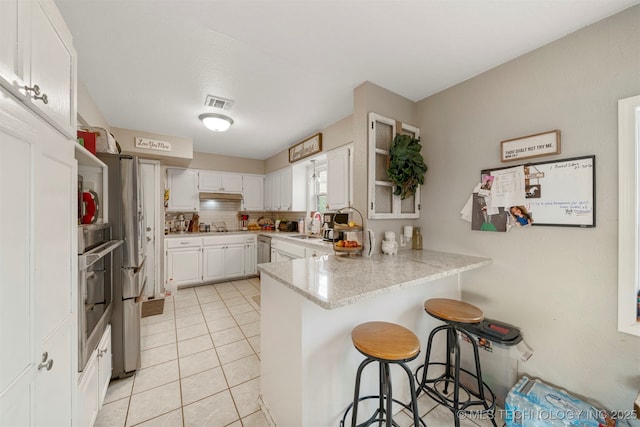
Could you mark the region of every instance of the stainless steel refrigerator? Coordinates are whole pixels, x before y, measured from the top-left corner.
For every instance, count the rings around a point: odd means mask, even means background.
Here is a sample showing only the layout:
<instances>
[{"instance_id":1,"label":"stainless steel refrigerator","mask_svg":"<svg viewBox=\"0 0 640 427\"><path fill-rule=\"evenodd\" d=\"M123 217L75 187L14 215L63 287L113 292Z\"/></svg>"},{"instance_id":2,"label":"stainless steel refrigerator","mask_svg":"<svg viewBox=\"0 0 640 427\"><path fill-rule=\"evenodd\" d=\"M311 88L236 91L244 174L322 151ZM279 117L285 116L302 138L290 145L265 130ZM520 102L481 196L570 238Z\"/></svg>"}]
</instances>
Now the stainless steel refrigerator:
<instances>
[{"instance_id":1,"label":"stainless steel refrigerator","mask_svg":"<svg viewBox=\"0 0 640 427\"><path fill-rule=\"evenodd\" d=\"M123 244L113 253L113 303L111 319L112 333L112 378L120 378L132 375L140 366L140 326L142 299L145 285L144 263L145 259L144 246L144 228L142 188L139 161L136 156L114 154L98 153L98 157L108 166L108 215L112 230L112 239L123 240Z\"/></svg>"}]
</instances>

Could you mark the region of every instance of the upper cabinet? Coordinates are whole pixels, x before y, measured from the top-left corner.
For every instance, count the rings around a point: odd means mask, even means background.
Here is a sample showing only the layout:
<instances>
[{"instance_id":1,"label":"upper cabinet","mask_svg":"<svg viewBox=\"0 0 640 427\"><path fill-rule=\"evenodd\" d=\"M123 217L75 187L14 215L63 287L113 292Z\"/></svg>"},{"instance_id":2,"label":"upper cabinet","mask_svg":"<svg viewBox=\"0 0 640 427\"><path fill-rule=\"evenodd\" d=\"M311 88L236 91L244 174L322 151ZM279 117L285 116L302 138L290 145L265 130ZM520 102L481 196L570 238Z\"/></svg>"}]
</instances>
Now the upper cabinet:
<instances>
[{"instance_id":1,"label":"upper cabinet","mask_svg":"<svg viewBox=\"0 0 640 427\"><path fill-rule=\"evenodd\" d=\"M387 174L387 166L392 141L397 133L406 134L419 139L420 130L416 127L373 113L369 113L369 122L368 148L369 156L369 173L368 180L369 194L368 219L391 219L402 218L407 219L420 217L420 188L414 196L403 199L399 196L393 194L394 186Z\"/></svg>"},{"instance_id":2,"label":"upper cabinet","mask_svg":"<svg viewBox=\"0 0 640 427\"><path fill-rule=\"evenodd\" d=\"M243 210L248 211L260 211L264 210L264 177L261 175L242 175L242 185L243 203L242 201Z\"/></svg>"},{"instance_id":3,"label":"upper cabinet","mask_svg":"<svg viewBox=\"0 0 640 427\"><path fill-rule=\"evenodd\" d=\"M169 199L167 209L169 211L189 211L193 212L198 211L199 204L198 185L198 170L190 169L167 168L167 186L169 190Z\"/></svg>"},{"instance_id":4,"label":"upper cabinet","mask_svg":"<svg viewBox=\"0 0 640 427\"><path fill-rule=\"evenodd\" d=\"M265 195L270 195L270 203L265 200L265 210L280 211L306 211L306 172L304 167L294 167L290 166L268 174L265 180Z\"/></svg>"},{"instance_id":5,"label":"upper cabinet","mask_svg":"<svg viewBox=\"0 0 640 427\"><path fill-rule=\"evenodd\" d=\"M352 188L353 184L352 173L352 166L353 162L352 151L352 144L332 150L327 153L327 208L331 210L335 210L351 206L352 200Z\"/></svg>"},{"instance_id":6,"label":"upper cabinet","mask_svg":"<svg viewBox=\"0 0 640 427\"><path fill-rule=\"evenodd\" d=\"M19 98L30 108L44 118L66 136L75 139L76 95L76 54L72 44L72 37L53 1L44 0L31 2L16 0L0 1L0 84Z\"/></svg>"},{"instance_id":7,"label":"upper cabinet","mask_svg":"<svg viewBox=\"0 0 640 427\"><path fill-rule=\"evenodd\" d=\"M243 178L241 174L220 172L213 171L201 170L199 173L199 190L203 192L209 191L214 192L242 193L243 189Z\"/></svg>"}]
</instances>

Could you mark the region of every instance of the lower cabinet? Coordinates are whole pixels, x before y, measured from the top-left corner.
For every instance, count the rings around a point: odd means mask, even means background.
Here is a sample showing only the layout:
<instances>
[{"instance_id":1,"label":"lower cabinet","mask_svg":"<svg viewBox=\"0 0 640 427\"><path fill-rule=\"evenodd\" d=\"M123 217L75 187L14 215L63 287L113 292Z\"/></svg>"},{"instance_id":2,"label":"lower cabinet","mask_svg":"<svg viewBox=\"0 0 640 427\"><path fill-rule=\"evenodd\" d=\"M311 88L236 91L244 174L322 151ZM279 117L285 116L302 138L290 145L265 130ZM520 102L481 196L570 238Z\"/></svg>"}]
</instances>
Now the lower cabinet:
<instances>
[{"instance_id":1,"label":"lower cabinet","mask_svg":"<svg viewBox=\"0 0 640 427\"><path fill-rule=\"evenodd\" d=\"M111 376L112 361L111 352L111 328L109 324L97 347L93 352L86 366L80 376L78 387L78 426L89 427L94 425L98 413L104 401Z\"/></svg>"},{"instance_id":2,"label":"lower cabinet","mask_svg":"<svg viewBox=\"0 0 640 427\"><path fill-rule=\"evenodd\" d=\"M165 276L166 282L173 281L175 286L184 286L202 282L202 238L182 238L180 239L171 239L165 240L166 252L166 260L165 264L166 274Z\"/></svg>"},{"instance_id":3,"label":"lower cabinet","mask_svg":"<svg viewBox=\"0 0 640 427\"><path fill-rule=\"evenodd\" d=\"M256 235L232 234L201 237L165 238L165 285L171 281L178 287L256 275Z\"/></svg>"},{"instance_id":4,"label":"lower cabinet","mask_svg":"<svg viewBox=\"0 0 640 427\"><path fill-rule=\"evenodd\" d=\"M203 281L215 281L244 276L244 244L217 244L203 247Z\"/></svg>"}]
</instances>

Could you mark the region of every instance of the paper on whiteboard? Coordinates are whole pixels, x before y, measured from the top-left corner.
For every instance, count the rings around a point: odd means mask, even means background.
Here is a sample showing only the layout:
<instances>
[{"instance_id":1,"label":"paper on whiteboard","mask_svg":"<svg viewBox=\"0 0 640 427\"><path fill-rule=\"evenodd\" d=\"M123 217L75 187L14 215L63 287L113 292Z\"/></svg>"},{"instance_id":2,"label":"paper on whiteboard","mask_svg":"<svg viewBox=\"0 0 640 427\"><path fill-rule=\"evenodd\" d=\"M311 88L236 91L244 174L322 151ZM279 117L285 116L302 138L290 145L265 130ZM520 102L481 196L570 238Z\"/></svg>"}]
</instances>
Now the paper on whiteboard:
<instances>
[{"instance_id":1,"label":"paper on whiteboard","mask_svg":"<svg viewBox=\"0 0 640 427\"><path fill-rule=\"evenodd\" d=\"M526 204L525 187L525 181L524 166L521 165L516 167L492 171L491 174L494 178L491 188L491 207L495 208L502 207L508 207Z\"/></svg>"}]
</instances>

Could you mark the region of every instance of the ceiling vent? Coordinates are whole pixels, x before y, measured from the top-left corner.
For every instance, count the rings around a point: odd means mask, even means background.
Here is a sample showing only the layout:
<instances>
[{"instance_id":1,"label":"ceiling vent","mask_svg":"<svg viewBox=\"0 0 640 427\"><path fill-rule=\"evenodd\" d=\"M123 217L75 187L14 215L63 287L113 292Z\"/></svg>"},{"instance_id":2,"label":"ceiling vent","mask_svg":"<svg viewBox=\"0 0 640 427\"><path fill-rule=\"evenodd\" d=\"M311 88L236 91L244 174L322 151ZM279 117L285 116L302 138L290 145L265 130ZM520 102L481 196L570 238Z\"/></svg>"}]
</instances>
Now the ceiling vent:
<instances>
[{"instance_id":1,"label":"ceiling vent","mask_svg":"<svg viewBox=\"0 0 640 427\"><path fill-rule=\"evenodd\" d=\"M234 101L211 95L207 95L205 102L205 106L217 109L224 110L230 110L233 105Z\"/></svg>"}]
</instances>

